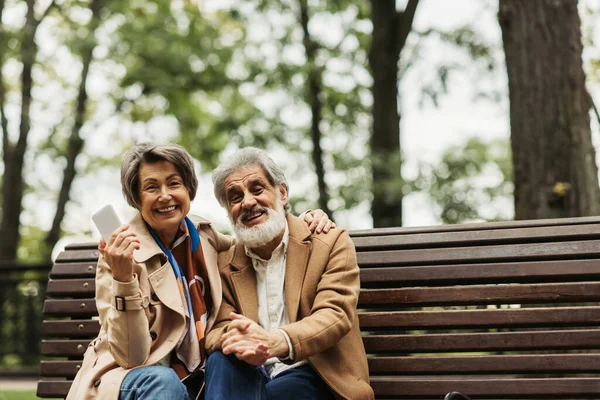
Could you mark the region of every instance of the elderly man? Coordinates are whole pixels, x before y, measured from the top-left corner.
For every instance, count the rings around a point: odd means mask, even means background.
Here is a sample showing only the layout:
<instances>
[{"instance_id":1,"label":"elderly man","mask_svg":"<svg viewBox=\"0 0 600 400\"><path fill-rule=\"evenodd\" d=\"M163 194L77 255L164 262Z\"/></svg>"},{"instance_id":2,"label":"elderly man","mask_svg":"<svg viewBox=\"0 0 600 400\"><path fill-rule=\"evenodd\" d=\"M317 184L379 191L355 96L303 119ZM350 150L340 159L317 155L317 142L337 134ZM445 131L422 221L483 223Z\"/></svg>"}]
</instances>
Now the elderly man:
<instances>
[{"instance_id":1,"label":"elderly man","mask_svg":"<svg viewBox=\"0 0 600 400\"><path fill-rule=\"evenodd\" d=\"M288 184L280 168L261 149L245 148L219 166L213 173L216 197L226 209L234 227L239 242L228 251L220 254L218 263L223 285L223 301L213 330L207 335L206 343L209 354L206 373L206 399L373 399L375 394L370 386L366 356L360 333L356 309L359 290L359 271L353 245L345 229L335 229L326 234L312 234L300 220L288 213Z\"/></svg>"}]
</instances>

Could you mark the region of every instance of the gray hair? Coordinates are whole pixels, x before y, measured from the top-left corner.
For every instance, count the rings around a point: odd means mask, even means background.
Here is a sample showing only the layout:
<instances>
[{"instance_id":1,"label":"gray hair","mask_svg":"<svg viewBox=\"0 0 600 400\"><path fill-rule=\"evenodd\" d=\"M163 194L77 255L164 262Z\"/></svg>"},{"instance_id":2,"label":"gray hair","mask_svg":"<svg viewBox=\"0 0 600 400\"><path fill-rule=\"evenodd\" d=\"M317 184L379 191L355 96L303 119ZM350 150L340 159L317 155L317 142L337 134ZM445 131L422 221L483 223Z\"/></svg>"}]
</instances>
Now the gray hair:
<instances>
[{"instance_id":1,"label":"gray hair","mask_svg":"<svg viewBox=\"0 0 600 400\"><path fill-rule=\"evenodd\" d=\"M225 182L228 177L239 169L250 166L257 166L261 167L270 184L277 188L281 186L285 187L289 194L289 188L287 180L282 170L267 154L264 150L253 147L247 147L240 150L231 157L224 161L213 171L212 178L214 186L214 194L221 206L227 208L227 200L225 186ZM284 206L285 211L289 212L291 208L288 202Z\"/></svg>"},{"instance_id":2,"label":"gray hair","mask_svg":"<svg viewBox=\"0 0 600 400\"><path fill-rule=\"evenodd\" d=\"M140 199L139 170L142 163L153 163L161 161L166 161L170 162L175 166L183 181L184 185L188 191L191 201L195 198L196 193L198 186L198 180L194 168L193 160L189 153L182 147L174 144L164 144L140 143L131 147L124 155L121 165L121 181L122 191L129 205L137 209L141 207Z\"/></svg>"}]
</instances>

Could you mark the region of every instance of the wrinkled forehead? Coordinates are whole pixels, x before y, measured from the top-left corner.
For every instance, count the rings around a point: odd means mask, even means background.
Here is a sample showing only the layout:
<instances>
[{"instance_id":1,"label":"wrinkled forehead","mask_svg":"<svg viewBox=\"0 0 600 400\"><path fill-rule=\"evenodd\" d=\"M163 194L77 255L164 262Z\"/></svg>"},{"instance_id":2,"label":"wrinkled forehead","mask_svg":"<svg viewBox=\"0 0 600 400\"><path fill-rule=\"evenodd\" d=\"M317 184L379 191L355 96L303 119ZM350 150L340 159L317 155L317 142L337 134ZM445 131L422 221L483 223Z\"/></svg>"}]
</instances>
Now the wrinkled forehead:
<instances>
[{"instance_id":1,"label":"wrinkled forehead","mask_svg":"<svg viewBox=\"0 0 600 400\"><path fill-rule=\"evenodd\" d=\"M232 173L225 179L224 184L226 190L238 187L248 187L255 184L269 185L270 183L263 169L259 166L246 166L237 170Z\"/></svg>"}]
</instances>

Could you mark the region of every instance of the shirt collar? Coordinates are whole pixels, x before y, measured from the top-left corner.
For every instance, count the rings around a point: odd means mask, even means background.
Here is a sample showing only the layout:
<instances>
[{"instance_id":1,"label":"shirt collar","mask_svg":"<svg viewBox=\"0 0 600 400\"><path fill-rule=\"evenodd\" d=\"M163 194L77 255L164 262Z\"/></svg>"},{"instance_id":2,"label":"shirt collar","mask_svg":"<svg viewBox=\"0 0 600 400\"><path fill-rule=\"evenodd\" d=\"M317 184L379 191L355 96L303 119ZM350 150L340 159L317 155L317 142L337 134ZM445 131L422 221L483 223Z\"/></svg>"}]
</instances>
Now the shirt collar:
<instances>
[{"instance_id":1,"label":"shirt collar","mask_svg":"<svg viewBox=\"0 0 600 400\"><path fill-rule=\"evenodd\" d=\"M277 252L282 251L284 255L287 251L287 247L289 242L289 232L287 220L285 222L285 228L281 243L275 248L272 254L272 258ZM265 260L260 257L249 248L244 245L245 252L247 256L253 260L256 260L264 263L268 263L268 260Z\"/></svg>"}]
</instances>

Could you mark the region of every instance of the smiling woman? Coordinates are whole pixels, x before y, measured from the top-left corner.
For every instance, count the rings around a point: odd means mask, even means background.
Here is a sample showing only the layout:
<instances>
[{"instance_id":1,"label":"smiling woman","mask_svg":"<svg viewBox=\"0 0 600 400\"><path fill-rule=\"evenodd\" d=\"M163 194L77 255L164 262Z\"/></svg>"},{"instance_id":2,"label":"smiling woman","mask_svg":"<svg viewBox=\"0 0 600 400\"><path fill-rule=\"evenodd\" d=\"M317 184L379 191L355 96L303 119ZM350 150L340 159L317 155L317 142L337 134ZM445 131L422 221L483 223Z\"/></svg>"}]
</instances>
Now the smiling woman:
<instances>
[{"instance_id":1,"label":"smiling woman","mask_svg":"<svg viewBox=\"0 0 600 400\"><path fill-rule=\"evenodd\" d=\"M206 219L188 214L198 186L191 156L181 147L174 145L157 145L147 143L135 145L125 154L121 167L122 190L129 204L140 212L129 222L115 230L107 241L101 239L98 248L101 254L96 271L96 301L101 327L98 337L91 342L84 356L84 360L66 399L162 399L167 398L192 399L199 396L203 381L202 367L206 358L204 338L212 326L222 298L220 279L216 263L218 253L229 249L233 242L231 238L215 231ZM322 214L320 224L312 222L313 231L329 224L328 217L319 211L312 215L307 213L305 220L312 221Z\"/></svg>"}]
</instances>

